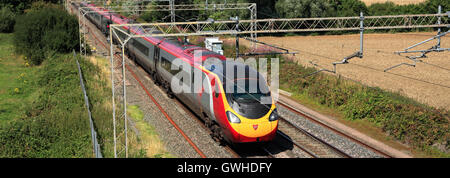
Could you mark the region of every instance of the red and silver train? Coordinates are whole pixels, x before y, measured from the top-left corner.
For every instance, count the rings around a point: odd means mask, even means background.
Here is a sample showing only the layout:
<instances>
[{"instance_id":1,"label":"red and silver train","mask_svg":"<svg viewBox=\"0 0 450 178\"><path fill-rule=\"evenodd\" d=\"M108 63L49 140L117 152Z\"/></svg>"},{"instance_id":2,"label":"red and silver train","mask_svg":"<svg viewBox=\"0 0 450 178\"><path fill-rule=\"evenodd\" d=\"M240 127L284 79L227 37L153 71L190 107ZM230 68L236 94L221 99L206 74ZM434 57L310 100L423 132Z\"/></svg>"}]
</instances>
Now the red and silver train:
<instances>
[{"instance_id":1,"label":"red and silver train","mask_svg":"<svg viewBox=\"0 0 450 178\"><path fill-rule=\"evenodd\" d=\"M148 72L154 81L166 91L169 97L176 97L204 120L206 125L213 131L212 137L232 143L267 142L273 140L278 128L278 116L275 103L265 80L257 71L247 65L237 62L230 62L222 55L177 39L156 37L146 37L144 38L133 38L124 46L126 54ZM72 4L76 7L86 7L93 13L89 13L85 16L102 31L105 35L109 35L109 24L125 24L132 23L131 19L87 3L83 2L79 4ZM138 35L146 33L162 33L158 31L149 31L140 27L123 27L122 31L133 33ZM188 92L172 92L180 89L173 86L191 89ZM254 91L250 92L250 84L259 83ZM240 78L233 74L230 79L230 72L236 74L241 67ZM189 66L191 70L180 70L180 66ZM125 38L125 34L117 32L118 38ZM199 87L195 87L194 82L201 80ZM260 102L264 98L270 98L268 102ZM176 66L173 71L176 60Z\"/></svg>"}]
</instances>

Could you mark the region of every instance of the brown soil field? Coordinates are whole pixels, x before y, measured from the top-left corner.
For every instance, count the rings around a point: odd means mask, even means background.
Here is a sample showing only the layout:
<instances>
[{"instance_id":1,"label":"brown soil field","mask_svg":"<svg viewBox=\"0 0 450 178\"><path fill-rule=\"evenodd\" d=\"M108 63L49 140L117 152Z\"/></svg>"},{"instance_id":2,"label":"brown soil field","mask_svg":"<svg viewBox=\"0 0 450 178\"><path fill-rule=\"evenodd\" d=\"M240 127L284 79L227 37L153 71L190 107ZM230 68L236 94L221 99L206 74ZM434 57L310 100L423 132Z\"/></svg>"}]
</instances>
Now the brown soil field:
<instances>
[{"instance_id":1,"label":"brown soil field","mask_svg":"<svg viewBox=\"0 0 450 178\"><path fill-rule=\"evenodd\" d=\"M393 3L401 5L410 4L416 4L427 1L425 0L362 0L366 5L370 5L376 3L382 3L390 1L391 2L395 2Z\"/></svg>"},{"instance_id":2,"label":"brown soil field","mask_svg":"<svg viewBox=\"0 0 450 178\"><path fill-rule=\"evenodd\" d=\"M421 32L419 33L379 34L365 34L364 45L364 58L355 58L351 59L349 64L341 65L337 65L337 73L342 76L359 82L369 86L378 87L389 91L396 92L425 104L438 108L450 109L450 57L449 52L431 53L414 67L404 65L384 73L384 69L402 63L414 63L405 57L393 53L396 51L400 51L412 45L434 36L436 32ZM312 67L310 60L321 67L315 67L333 70L332 62L340 61L345 57L359 50L359 35L354 35L309 36L273 37L261 37L257 39L260 41L284 47L299 52L293 59L304 65ZM442 37L441 48L450 48L450 37ZM417 48L418 49L427 49L436 44L435 40Z\"/></svg>"}]
</instances>

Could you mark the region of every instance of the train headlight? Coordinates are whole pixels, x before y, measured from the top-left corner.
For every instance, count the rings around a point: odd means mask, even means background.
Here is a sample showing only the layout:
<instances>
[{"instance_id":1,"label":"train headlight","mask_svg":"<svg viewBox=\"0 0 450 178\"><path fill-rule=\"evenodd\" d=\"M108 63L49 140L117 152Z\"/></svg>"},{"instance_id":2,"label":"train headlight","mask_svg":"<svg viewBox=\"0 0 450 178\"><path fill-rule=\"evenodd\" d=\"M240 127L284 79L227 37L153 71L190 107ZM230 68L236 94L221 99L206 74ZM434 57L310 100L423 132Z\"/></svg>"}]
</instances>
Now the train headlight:
<instances>
[{"instance_id":1,"label":"train headlight","mask_svg":"<svg viewBox=\"0 0 450 178\"><path fill-rule=\"evenodd\" d=\"M269 119L269 121L274 121L278 120L278 116L279 118L277 111L277 109L273 110L273 111L270 116Z\"/></svg>"},{"instance_id":2,"label":"train headlight","mask_svg":"<svg viewBox=\"0 0 450 178\"><path fill-rule=\"evenodd\" d=\"M241 121L236 115L229 111L227 113L227 117L229 121L229 122L234 123L241 123Z\"/></svg>"}]
</instances>

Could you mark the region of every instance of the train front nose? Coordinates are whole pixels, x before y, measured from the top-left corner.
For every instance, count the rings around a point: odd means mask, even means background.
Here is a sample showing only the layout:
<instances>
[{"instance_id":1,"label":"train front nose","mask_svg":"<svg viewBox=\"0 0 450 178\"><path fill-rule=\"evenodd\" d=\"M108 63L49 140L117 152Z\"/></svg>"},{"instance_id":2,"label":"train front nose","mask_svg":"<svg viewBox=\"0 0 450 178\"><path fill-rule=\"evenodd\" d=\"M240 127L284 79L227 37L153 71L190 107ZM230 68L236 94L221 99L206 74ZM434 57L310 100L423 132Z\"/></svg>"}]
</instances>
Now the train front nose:
<instances>
[{"instance_id":1,"label":"train front nose","mask_svg":"<svg viewBox=\"0 0 450 178\"><path fill-rule=\"evenodd\" d=\"M278 121L274 121L276 122L255 123L242 124L234 127L237 133L235 140L235 142L245 143L246 142L267 142L273 140L276 134L276 132L278 125Z\"/></svg>"},{"instance_id":2,"label":"train front nose","mask_svg":"<svg viewBox=\"0 0 450 178\"><path fill-rule=\"evenodd\" d=\"M271 115L273 118L273 112L276 112L276 110L272 110L268 114L258 119L250 119L240 116L239 115L239 119L240 123L230 123L234 134L232 134L232 142L238 143L257 142L265 142L272 141L275 137L278 126L278 119L270 120ZM228 115L234 114L233 115L237 117L237 114L229 113Z\"/></svg>"}]
</instances>

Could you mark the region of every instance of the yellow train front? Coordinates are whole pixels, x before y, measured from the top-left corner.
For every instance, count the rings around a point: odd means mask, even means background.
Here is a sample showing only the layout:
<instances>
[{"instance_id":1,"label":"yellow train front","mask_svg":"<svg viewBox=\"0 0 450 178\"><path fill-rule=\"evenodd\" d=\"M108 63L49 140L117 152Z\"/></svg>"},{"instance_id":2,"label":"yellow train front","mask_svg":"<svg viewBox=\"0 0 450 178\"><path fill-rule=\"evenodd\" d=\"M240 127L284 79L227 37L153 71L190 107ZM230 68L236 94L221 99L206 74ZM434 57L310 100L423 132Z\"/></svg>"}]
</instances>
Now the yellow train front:
<instances>
[{"instance_id":1,"label":"yellow train front","mask_svg":"<svg viewBox=\"0 0 450 178\"><path fill-rule=\"evenodd\" d=\"M277 133L278 125L278 115L275 103L266 81L257 71L247 65L238 62L222 61L222 67L216 67L217 64L206 64L205 68L210 69L210 78L214 78L211 83L213 90L213 95L214 119L220 127L220 135L227 141L231 143L266 142L272 141ZM227 66L232 69L227 70Z\"/></svg>"}]
</instances>

